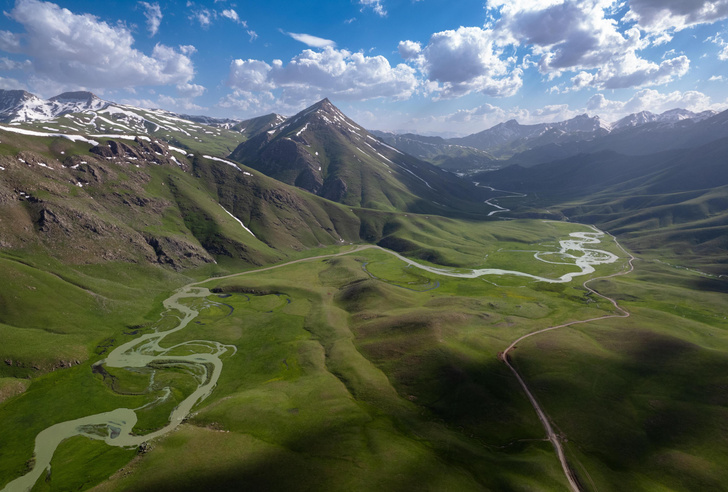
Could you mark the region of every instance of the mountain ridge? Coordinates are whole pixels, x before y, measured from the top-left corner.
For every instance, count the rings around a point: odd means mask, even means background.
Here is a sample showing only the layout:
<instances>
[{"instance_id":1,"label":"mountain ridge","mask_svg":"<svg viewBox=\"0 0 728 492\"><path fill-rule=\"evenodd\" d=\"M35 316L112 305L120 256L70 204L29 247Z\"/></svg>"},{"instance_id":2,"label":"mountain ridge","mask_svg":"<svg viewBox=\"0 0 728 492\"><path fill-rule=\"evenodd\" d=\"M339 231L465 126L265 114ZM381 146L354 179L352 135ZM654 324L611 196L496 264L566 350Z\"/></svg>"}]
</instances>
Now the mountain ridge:
<instances>
[{"instance_id":1,"label":"mountain ridge","mask_svg":"<svg viewBox=\"0 0 728 492\"><path fill-rule=\"evenodd\" d=\"M242 143L228 157L286 183L297 186L317 195L348 205L383 210L423 211L448 210L448 206L437 202L449 197L454 201L473 199L480 194L474 186L435 166L400 151L373 136L360 125L347 117L326 98L275 125L269 130L263 130Z\"/></svg>"}]
</instances>

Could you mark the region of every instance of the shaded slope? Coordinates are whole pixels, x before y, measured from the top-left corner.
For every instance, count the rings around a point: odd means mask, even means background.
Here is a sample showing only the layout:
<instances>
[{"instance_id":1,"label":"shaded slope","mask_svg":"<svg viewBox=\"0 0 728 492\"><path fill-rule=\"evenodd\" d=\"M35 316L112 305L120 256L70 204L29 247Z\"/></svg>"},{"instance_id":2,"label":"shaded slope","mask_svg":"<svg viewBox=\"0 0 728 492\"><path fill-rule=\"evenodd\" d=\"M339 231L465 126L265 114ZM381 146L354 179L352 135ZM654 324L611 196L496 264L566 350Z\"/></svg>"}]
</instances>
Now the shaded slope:
<instances>
[{"instance_id":1,"label":"shaded slope","mask_svg":"<svg viewBox=\"0 0 728 492\"><path fill-rule=\"evenodd\" d=\"M523 192L529 195L521 201L521 212L536 209L542 214L544 205L575 221L594 223L624 238L628 246L637 252L661 252L671 257L676 255L695 266L719 273L728 271L728 262L725 257L728 238L728 139L721 139L696 148L642 156L626 156L611 152L581 155L528 168L516 166L479 175L478 179L497 188Z\"/></svg>"},{"instance_id":2,"label":"shaded slope","mask_svg":"<svg viewBox=\"0 0 728 492\"><path fill-rule=\"evenodd\" d=\"M385 210L413 211L429 213L451 209L471 211L475 204L467 202L478 197L481 192L469 183L443 170L401 152L375 138L340 112L326 99L286 120L281 124L244 142L231 154L231 158L286 183L291 184L328 199L348 205Z\"/></svg>"}]
</instances>

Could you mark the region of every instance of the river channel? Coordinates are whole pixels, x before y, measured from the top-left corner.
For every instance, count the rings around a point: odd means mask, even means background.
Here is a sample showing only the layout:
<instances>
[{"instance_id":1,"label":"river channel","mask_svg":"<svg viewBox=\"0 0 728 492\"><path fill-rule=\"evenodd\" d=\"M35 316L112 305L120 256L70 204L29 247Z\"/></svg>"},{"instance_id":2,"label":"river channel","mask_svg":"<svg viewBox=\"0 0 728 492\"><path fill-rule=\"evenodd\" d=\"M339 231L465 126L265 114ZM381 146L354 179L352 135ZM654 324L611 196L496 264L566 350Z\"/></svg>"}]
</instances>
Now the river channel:
<instances>
[{"instance_id":1,"label":"river channel","mask_svg":"<svg viewBox=\"0 0 728 492\"><path fill-rule=\"evenodd\" d=\"M183 329L200 313L181 303L181 299L204 298L212 295L208 288L198 287L203 281L187 285L179 289L163 303L165 309L181 313L178 325L170 330L143 335L114 349L106 359L96 363L116 368L140 368L163 364L186 365L195 369L198 379L198 388L177 406L172 412L167 425L153 432L143 435L134 435L132 430L137 421L136 409L123 408L56 424L40 432L36 437L34 451L35 465L31 471L6 485L2 492L25 492L30 490L43 473L49 470L52 457L59 444L65 439L79 435L103 441L112 446L133 447L165 434L179 426L188 415L194 405L203 400L212 392L222 371L222 355L235 355L236 347L213 341L196 340L186 342L167 348L160 347L160 342L168 335ZM349 254L365 249L376 248L391 254L410 265L438 275L462 278L476 278L488 275L514 275L550 283L570 282L574 277L592 274L596 265L614 263L619 257L609 252L589 247L598 244L605 233L590 225L594 232L575 232L570 234L570 238L560 241L560 251L533 251L535 259L548 263L577 266L579 271L565 274L557 278L548 278L523 272L498 269L478 269L465 272L423 265L391 251L372 245L360 246L350 251L298 260L257 270L215 278L220 279L283 267L294 263ZM170 355L182 346L198 352L190 355ZM544 255L556 255L564 261L551 261L544 259Z\"/></svg>"},{"instance_id":2,"label":"river channel","mask_svg":"<svg viewBox=\"0 0 728 492\"><path fill-rule=\"evenodd\" d=\"M50 468L50 462L57 447L63 440L78 435L104 441L111 446L134 447L169 432L181 424L194 405L208 396L219 379L223 366L221 357L226 354L234 354L237 347L213 341L189 341L167 348L160 347L160 342L168 335L183 329L200 313L181 303L181 299L209 297L212 293L207 289L192 284L178 290L162 304L168 310L176 310L182 314L177 326L167 331L144 335L114 349L105 360L98 362L108 367L123 368L142 368L154 364L168 364L193 366L198 378L198 388L184 400L172 411L168 424L162 428L145 435L132 435L132 430L137 421L136 409L122 408L56 424L40 432L36 437L34 450L35 466L30 472L7 484L2 492L25 492L31 490L39 477ZM184 345L199 351L203 346L204 352L190 355L167 355Z\"/></svg>"}]
</instances>

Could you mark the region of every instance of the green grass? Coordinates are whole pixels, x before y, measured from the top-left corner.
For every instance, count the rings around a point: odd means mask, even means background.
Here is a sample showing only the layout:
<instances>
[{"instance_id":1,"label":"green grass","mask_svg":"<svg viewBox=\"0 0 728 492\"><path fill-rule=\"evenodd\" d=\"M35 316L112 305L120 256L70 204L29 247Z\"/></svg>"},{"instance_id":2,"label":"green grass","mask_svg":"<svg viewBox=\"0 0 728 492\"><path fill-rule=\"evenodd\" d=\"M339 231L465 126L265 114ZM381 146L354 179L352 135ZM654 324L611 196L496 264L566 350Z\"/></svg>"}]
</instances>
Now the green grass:
<instances>
[{"instance_id":1,"label":"green grass","mask_svg":"<svg viewBox=\"0 0 728 492\"><path fill-rule=\"evenodd\" d=\"M518 383L496 355L521 335L563 322L614 314L612 305L589 297L578 281L558 285L510 277L467 279L442 277L410 267L381 250L370 249L335 258L315 259L266 271L205 282L215 294L188 302L201 313L190 325L164 339L167 348L190 340L212 340L238 347L224 358L224 369L214 391L177 431L154 441L150 452L128 463L136 453L78 437L65 442L56 453L50 478L37 486L59 490L97 485L96 490L233 490L244 484L254 489L317 488L332 490L563 490L566 483L552 447ZM542 334L520 343L512 357L557 428L568 437L567 452L584 484L598 490L638 490L722 488L728 443L721 439L728 344L725 295L718 280L660 263L640 261L633 275L593 282L596 289L616 298L634 314L627 320L605 321ZM150 372L113 369L114 383L91 371L91 364L114 346L153 328L164 330L175 325L174 316L160 317L161 301L185 278L165 270L120 264L65 266L43 256L3 259L20 276L8 296L33 279L66 291L73 302L91 303L79 311L76 329L50 340L36 352L53 354L52 344L83 347L89 360L75 367L35 377L24 392L0 403L0 416L9 424L0 430L0 476L10 479L26 468L35 434L50 424L122 405L133 409L158 399L166 385L173 388L169 399L139 411L138 433L164 426L172 408L196 386L189 374L177 368L156 368L155 385L149 393ZM497 251L499 266L545 274L550 267L523 250L551 250L571 232L588 230L575 224L534 221L475 223L410 214L414 227L392 214L365 215L375 234L404 239L438 252L454 268L486 267ZM188 271L189 277L226 273L220 266ZM350 247L332 246L325 250L305 250L298 257L345 251ZM595 277L620 271L624 262L598 267ZM107 328L93 328L111 312L120 317ZM202 210L212 211L194 190L186 190ZM47 315L41 310L27 320L41 325ZM0 390L19 384L12 377L0 380ZM620 253L607 237L598 247ZM8 310L8 321L22 319L22 311ZM31 296L22 301L34 306L41 302ZM188 354L189 346L172 353Z\"/></svg>"},{"instance_id":2,"label":"green grass","mask_svg":"<svg viewBox=\"0 0 728 492\"><path fill-rule=\"evenodd\" d=\"M243 479L267 488L311 479L311 470L327 469L321 482L332 488L361 487L363 483L379 484L372 488L388 488L402 475L428 489L451 486L466 490L481 488L485 482L498 489L518 476L524 485L529 482L527 469L539 468L540 482L558 490L562 481L557 464L542 439L540 427L518 386L495 356L513 338L548 317L574 315L549 299L551 292L517 286L506 292L482 280L444 279L436 289L421 293L400 286L412 282L413 274L379 250L366 250L349 256L305 262L278 269L206 283L221 293L192 303L204 310L191 326L166 338L166 346L197 339L213 339L239 347L236 355L225 359L225 368L214 393L200 407L191 423L201 429L185 428L183 441L169 436L156 445L161 454L179 456L178 446L201 446L199 453L220 456L213 461L227 465L210 474L196 466L176 477L158 461L143 459L130 477L107 487L134 490L150 487L183 488L206 481L224 490ZM263 459L257 454L264 443L282 451L290 477L266 476L254 464ZM248 439L248 452L217 455L219 434L227 443ZM369 279L361 264L377 265L386 282ZM585 314L599 312L575 295L569 298ZM382 466L382 456L398 456L396 468ZM414 274L419 281L430 283L432 274ZM308 462L309 470L298 469L296 461ZM269 455L265 463L276 462Z\"/></svg>"}]
</instances>

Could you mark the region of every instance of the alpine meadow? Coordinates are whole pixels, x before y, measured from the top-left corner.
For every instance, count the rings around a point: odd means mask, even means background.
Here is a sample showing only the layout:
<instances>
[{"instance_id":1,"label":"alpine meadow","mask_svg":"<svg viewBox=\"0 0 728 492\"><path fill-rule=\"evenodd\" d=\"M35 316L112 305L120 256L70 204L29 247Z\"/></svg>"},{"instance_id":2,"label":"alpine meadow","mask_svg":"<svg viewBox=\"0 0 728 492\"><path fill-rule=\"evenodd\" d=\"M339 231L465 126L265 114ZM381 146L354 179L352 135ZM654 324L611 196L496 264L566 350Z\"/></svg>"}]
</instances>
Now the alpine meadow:
<instances>
[{"instance_id":1,"label":"alpine meadow","mask_svg":"<svg viewBox=\"0 0 728 492\"><path fill-rule=\"evenodd\" d=\"M728 115L728 3L724 0L657 3L645 0L464 1L352 0L348 2L123 2L6 0L0 33L0 491L514 491L728 491Z\"/></svg>"}]
</instances>

